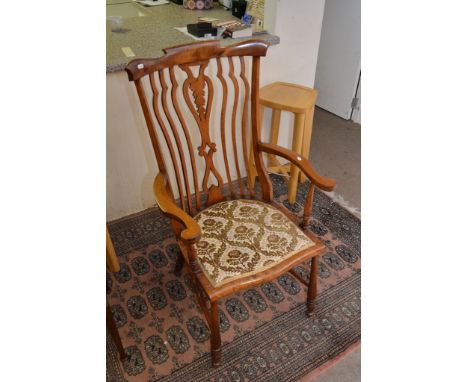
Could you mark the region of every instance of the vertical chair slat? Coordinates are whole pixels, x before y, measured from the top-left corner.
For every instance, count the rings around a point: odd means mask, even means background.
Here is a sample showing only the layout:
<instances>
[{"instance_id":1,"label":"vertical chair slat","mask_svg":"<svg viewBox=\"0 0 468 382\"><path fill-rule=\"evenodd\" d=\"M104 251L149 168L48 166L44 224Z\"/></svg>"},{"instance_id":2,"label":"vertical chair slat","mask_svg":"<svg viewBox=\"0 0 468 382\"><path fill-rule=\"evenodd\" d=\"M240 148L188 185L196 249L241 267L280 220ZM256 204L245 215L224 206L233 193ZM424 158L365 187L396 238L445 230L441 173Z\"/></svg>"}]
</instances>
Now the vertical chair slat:
<instances>
[{"instance_id":1,"label":"vertical chair slat","mask_svg":"<svg viewBox=\"0 0 468 382\"><path fill-rule=\"evenodd\" d=\"M176 143L181 164L187 198L188 210L191 215L193 213L189 181L186 165L185 157L183 149L177 129L175 125L167 104L167 93L168 87L164 77L164 71L160 70L159 73L159 80L162 88L162 92L161 97L163 109L172 131ZM180 195L181 199L185 196Z\"/></svg>"},{"instance_id":2,"label":"vertical chair slat","mask_svg":"<svg viewBox=\"0 0 468 382\"><path fill-rule=\"evenodd\" d=\"M251 114L252 134L254 145L253 143L254 158L256 170L260 181L262 192L262 196L265 201L271 201L273 198L272 185L268 175L266 169L262 156L262 153L258 151L257 145L261 140L261 130L259 114L260 107L259 100L259 87L260 65L260 57L253 57L252 64L252 79Z\"/></svg>"},{"instance_id":3,"label":"vertical chair slat","mask_svg":"<svg viewBox=\"0 0 468 382\"><path fill-rule=\"evenodd\" d=\"M208 97L206 109L205 120L205 125L208 132L209 132L209 127L211 112L212 103L213 99L213 92L214 94L212 79L208 76L204 76L204 78L208 88L208 92L207 93Z\"/></svg>"},{"instance_id":4,"label":"vertical chair slat","mask_svg":"<svg viewBox=\"0 0 468 382\"><path fill-rule=\"evenodd\" d=\"M239 162L238 154L237 150L236 133L236 116L239 97L239 88L237 80L234 74L234 70L233 61L232 57L228 57L229 65L229 76L233 84L234 88L234 103L232 111L231 128L233 146L237 176L241 196L244 196L243 186L242 183Z\"/></svg>"},{"instance_id":5,"label":"vertical chair slat","mask_svg":"<svg viewBox=\"0 0 468 382\"><path fill-rule=\"evenodd\" d=\"M149 75L151 87L153 92L153 109L157 120L166 141L170 154L173 165L176 175L176 179L179 192L179 197L181 205L181 208L185 210L185 203L183 190L180 177L180 173L179 168L177 163L173 146L166 128L164 124L157 104L157 100L159 93L156 86L154 72Z\"/></svg>"},{"instance_id":6,"label":"vertical chair slat","mask_svg":"<svg viewBox=\"0 0 468 382\"><path fill-rule=\"evenodd\" d=\"M194 156L193 144L187 126L180 109L179 104L177 100L177 89L179 85L175 77L174 72L174 68L172 65L169 70L172 87L171 95L173 104L178 118L183 130L186 139L190 157L192 170L194 177L194 183L196 204L196 208L200 211L200 195L198 187L198 173L196 164ZM191 198L189 190L187 191L187 195L189 199Z\"/></svg>"},{"instance_id":7,"label":"vertical chair slat","mask_svg":"<svg viewBox=\"0 0 468 382\"><path fill-rule=\"evenodd\" d=\"M227 84L222 72L222 64L219 57L216 59L217 63L217 76L220 81L222 85L223 93L221 113L221 135L223 155L225 167L226 172L230 191L232 197L236 196L235 195L232 183L227 156L226 140L225 123L226 110L227 96Z\"/></svg>"},{"instance_id":8,"label":"vertical chair slat","mask_svg":"<svg viewBox=\"0 0 468 382\"><path fill-rule=\"evenodd\" d=\"M165 166L164 159L163 161L161 150L158 139L156 134L156 130L151 115L148 104L147 98L145 92L141 83L141 79L135 80L135 84L140 101L150 137L158 166L160 172L166 172Z\"/></svg>"},{"instance_id":9,"label":"vertical chair slat","mask_svg":"<svg viewBox=\"0 0 468 382\"><path fill-rule=\"evenodd\" d=\"M239 59L240 59L241 69L240 76L244 84L245 92L242 119L242 140L244 164L245 164L246 172L247 174L249 170L248 168L247 139L247 121L248 105L248 101L250 97L250 89L249 85L248 80L245 74L245 62L244 57L240 56ZM253 187L246 186L247 189L248 187L251 198L254 194Z\"/></svg>"}]
</instances>

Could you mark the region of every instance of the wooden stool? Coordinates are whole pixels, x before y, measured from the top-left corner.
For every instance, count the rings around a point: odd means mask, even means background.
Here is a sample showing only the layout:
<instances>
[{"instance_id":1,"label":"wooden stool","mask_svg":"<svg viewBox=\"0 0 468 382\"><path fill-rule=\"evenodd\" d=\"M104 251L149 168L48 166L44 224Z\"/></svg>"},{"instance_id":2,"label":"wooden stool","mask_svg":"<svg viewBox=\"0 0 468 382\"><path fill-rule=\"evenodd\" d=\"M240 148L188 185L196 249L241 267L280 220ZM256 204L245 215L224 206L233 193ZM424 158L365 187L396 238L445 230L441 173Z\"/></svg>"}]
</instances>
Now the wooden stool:
<instances>
[{"instance_id":1,"label":"wooden stool","mask_svg":"<svg viewBox=\"0 0 468 382\"><path fill-rule=\"evenodd\" d=\"M260 111L260 126L262 125L264 107L273 108L271 130L270 143L277 144L279 132L279 128L281 113L284 110L295 114L293 139L292 146L292 151L299 153L304 157L308 159L310 149L312 130L313 117L317 93L315 89L299 85L281 82L275 82L260 89L259 95ZM274 154L268 154L268 171L273 172L282 173L286 175L290 172L290 178L288 188L288 199L290 203L294 203L296 199L297 187L299 176L301 182L306 180L305 175L295 166L289 164L281 165ZM257 175L253 159L253 147L251 147L248 169L248 179L249 187L253 187Z\"/></svg>"}]
</instances>

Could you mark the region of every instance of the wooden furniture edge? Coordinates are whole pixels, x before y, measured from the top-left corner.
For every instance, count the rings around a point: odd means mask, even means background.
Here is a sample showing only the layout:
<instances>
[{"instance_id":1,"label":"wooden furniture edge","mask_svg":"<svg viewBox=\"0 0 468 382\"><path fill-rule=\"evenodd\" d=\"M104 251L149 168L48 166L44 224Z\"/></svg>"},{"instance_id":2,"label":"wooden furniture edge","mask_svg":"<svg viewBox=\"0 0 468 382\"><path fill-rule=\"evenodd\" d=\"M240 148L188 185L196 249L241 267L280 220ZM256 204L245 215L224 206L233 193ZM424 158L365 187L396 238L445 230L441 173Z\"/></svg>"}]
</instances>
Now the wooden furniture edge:
<instances>
[{"instance_id":1,"label":"wooden furniture edge","mask_svg":"<svg viewBox=\"0 0 468 382\"><path fill-rule=\"evenodd\" d=\"M296 114L307 113L308 110L316 105L316 101L318 93L316 89L305 86L299 84L277 81L270 84L264 86L260 89L260 93L267 91L274 87L276 85L283 85L289 87L300 89L309 92L312 96L312 100L308 106L302 108L295 106L286 106L280 103L263 98L260 95L260 105L273 109L290 112Z\"/></svg>"},{"instance_id":2,"label":"wooden furniture edge","mask_svg":"<svg viewBox=\"0 0 468 382\"><path fill-rule=\"evenodd\" d=\"M295 83L291 83L282 81L276 81L272 83L264 86L262 89L272 87L275 85L281 85L298 88L303 90L310 91L314 91L317 95L317 90L314 88L299 84Z\"/></svg>"},{"instance_id":3,"label":"wooden furniture edge","mask_svg":"<svg viewBox=\"0 0 468 382\"><path fill-rule=\"evenodd\" d=\"M188 244L193 243L199 240L201 236L201 230L197 222L189 215L175 204L171 194L168 190L168 182L166 174L164 172L160 172L155 178L153 188L157 203L162 212L166 215L176 220L182 224L184 228L180 234L181 239Z\"/></svg>"},{"instance_id":4,"label":"wooden furniture edge","mask_svg":"<svg viewBox=\"0 0 468 382\"><path fill-rule=\"evenodd\" d=\"M120 270L120 266L110 235L106 224L106 260L107 266L111 272L119 272Z\"/></svg>"},{"instance_id":5,"label":"wooden furniture edge","mask_svg":"<svg viewBox=\"0 0 468 382\"><path fill-rule=\"evenodd\" d=\"M136 81L148 74L168 66L187 64L193 64L193 55L196 55L196 59L201 62L218 57L247 56L258 57L265 56L268 48L270 44L264 40L258 39L252 39L221 47L220 40L210 41L200 41L171 47L163 49L165 55L159 58L153 59L149 58L135 59L131 61L126 65L125 70L130 81Z\"/></svg>"},{"instance_id":6,"label":"wooden furniture edge","mask_svg":"<svg viewBox=\"0 0 468 382\"><path fill-rule=\"evenodd\" d=\"M313 184L317 186L321 189L325 191L332 191L336 185L336 180L329 178L323 177L316 172L312 166L309 160L305 158L301 155L283 147L273 144L261 142L257 144L258 150L268 153L277 155L282 157L288 160L299 168L309 179Z\"/></svg>"},{"instance_id":7,"label":"wooden furniture edge","mask_svg":"<svg viewBox=\"0 0 468 382\"><path fill-rule=\"evenodd\" d=\"M326 245L316 238L311 238L315 245L290 254L269 268L260 270L256 273L231 280L225 284L214 286L198 264L195 243L201 239L201 228L194 218L190 199L191 195L179 139L175 133L173 123L167 112L167 104L162 100L162 106L174 135L175 141L178 147L187 196L188 212L186 212L183 189L174 149L168 136L167 126L161 121L160 109L153 103L153 111L167 143L175 172L180 199L180 209L177 204L166 171L155 129L155 124L141 79L148 75L153 95L153 101L158 92L154 73L158 72L164 101L167 97L167 84L162 79L166 68L173 77L173 69L176 65L186 72L190 79L184 83L184 98L197 122L202 138L202 144L211 144L211 140L206 132L212 98L212 89L208 96L206 109L208 114L194 108L189 101L190 97L186 89L189 85L196 98L205 99L202 94L204 90L203 71L212 59L216 59L219 73L220 57L227 57L230 65L229 75L234 85L235 106L239 96L239 90L233 77L233 68L232 57L239 57L241 68L240 77L247 87L248 80L245 76L244 56L252 57L251 94L250 100L251 110L252 138L255 143L252 151L262 191L262 200L273 205L273 187L264 165L262 152L278 155L289 160L295 169L301 169L312 182L308 192L304 212L304 225L308 222L308 218L312 209L314 189L316 185L325 190L333 190L336 181L319 176L304 157L276 145L262 144L259 118L263 109L259 102L259 87L260 57L266 55L269 44L260 40L247 40L231 46L222 46L218 41L200 42L186 44L164 49L164 56L156 59L139 59L131 61L125 69L130 81L134 81L146 121L160 171L154 180L153 189L159 209L170 219L176 239L181 245L181 252L178 256L174 273L179 272L184 264L188 266L197 301L202 308L211 330L212 366L220 365L221 343L217 301L236 292L272 281L295 267L311 258L311 274L307 292L307 313L312 315L317 291L317 272L318 256L327 251ZM212 153L199 152L200 157L204 154L206 167L218 180L218 186L211 185L208 190L207 178L210 174L206 169L202 187L208 197L207 207L225 199L221 192L223 181L213 164ZM247 162L246 139L247 105L244 109L242 119L243 147L244 161ZM199 66L199 75L196 81L191 66ZM235 155L238 180L242 182L238 164L238 159ZM198 193L196 189L196 209L200 210ZM240 183L240 198L247 197ZM187 141L191 144L185 127L181 121ZM205 80L210 90L212 86L211 81ZM249 189L249 196L254 197L253 189ZM175 105L178 119L181 120L180 113ZM171 78L173 88L178 83ZM210 301L210 312L205 304ZM245 103L249 96L246 89ZM234 141L234 151L238 152ZM193 168L193 155L191 154Z\"/></svg>"},{"instance_id":8,"label":"wooden furniture edge","mask_svg":"<svg viewBox=\"0 0 468 382\"><path fill-rule=\"evenodd\" d=\"M236 292L261 285L274 280L305 261L310 258L321 255L327 251L326 245L317 241L315 246L307 248L270 268L255 274L247 276L244 278L239 278L217 287L214 287L206 276L201 270L196 275L201 285L211 302L217 301Z\"/></svg>"}]
</instances>

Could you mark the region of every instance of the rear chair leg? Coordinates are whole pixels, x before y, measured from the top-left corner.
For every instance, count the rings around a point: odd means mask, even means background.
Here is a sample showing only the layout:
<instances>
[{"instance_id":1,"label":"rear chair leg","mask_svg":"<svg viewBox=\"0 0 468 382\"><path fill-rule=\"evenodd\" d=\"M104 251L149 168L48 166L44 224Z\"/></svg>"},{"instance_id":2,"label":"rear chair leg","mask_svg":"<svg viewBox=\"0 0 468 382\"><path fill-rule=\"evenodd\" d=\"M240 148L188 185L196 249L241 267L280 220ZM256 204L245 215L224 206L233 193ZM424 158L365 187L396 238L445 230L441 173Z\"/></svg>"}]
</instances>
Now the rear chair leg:
<instances>
[{"instance_id":1,"label":"rear chair leg","mask_svg":"<svg viewBox=\"0 0 468 382\"><path fill-rule=\"evenodd\" d=\"M106 321L107 327L112 338L116 346L121 360L124 361L126 357L126 354L121 341L117 326L113 318L111 310L108 304L106 304Z\"/></svg>"},{"instance_id":2,"label":"rear chair leg","mask_svg":"<svg viewBox=\"0 0 468 382\"><path fill-rule=\"evenodd\" d=\"M210 325L211 333L211 344L212 366L217 368L221 363L221 342L219 324L218 305L216 301L211 303L211 321Z\"/></svg>"},{"instance_id":3,"label":"rear chair leg","mask_svg":"<svg viewBox=\"0 0 468 382\"><path fill-rule=\"evenodd\" d=\"M317 256L316 256L312 258L311 265L311 270L309 283L307 295L307 314L309 317L312 316L314 309L315 305L315 301L317 294L317 269L318 261Z\"/></svg>"}]
</instances>

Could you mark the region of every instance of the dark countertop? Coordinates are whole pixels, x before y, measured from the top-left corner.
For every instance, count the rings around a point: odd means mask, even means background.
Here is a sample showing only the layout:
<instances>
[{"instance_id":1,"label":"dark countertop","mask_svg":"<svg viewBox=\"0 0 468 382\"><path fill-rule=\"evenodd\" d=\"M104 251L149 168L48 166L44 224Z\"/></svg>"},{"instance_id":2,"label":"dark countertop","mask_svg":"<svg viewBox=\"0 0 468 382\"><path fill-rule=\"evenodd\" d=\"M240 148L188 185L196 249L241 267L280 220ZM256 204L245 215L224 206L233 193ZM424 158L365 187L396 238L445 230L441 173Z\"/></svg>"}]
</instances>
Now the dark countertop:
<instances>
[{"instance_id":1,"label":"dark countertop","mask_svg":"<svg viewBox=\"0 0 468 382\"><path fill-rule=\"evenodd\" d=\"M190 23L195 23L199 17L210 17L225 20L235 19L231 12L216 4L212 10L202 11L193 11L185 9L181 5L171 4L143 8L151 15L141 17L123 18L123 30L119 32L112 32L107 24L106 73L122 71L131 60L137 58L156 58L163 55L162 49L168 47L197 41L173 28L175 27L184 27ZM272 45L279 44L279 37L268 33L261 33L248 38L226 39L221 40L221 45L229 45L236 42L253 38L265 40ZM130 46L136 57L126 57L121 48Z\"/></svg>"}]
</instances>

